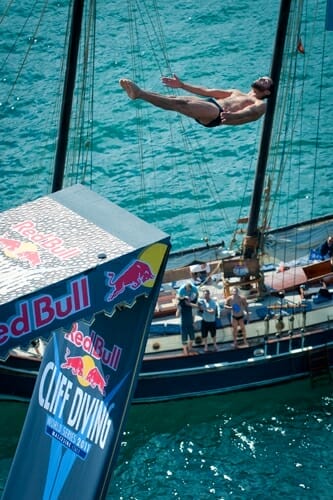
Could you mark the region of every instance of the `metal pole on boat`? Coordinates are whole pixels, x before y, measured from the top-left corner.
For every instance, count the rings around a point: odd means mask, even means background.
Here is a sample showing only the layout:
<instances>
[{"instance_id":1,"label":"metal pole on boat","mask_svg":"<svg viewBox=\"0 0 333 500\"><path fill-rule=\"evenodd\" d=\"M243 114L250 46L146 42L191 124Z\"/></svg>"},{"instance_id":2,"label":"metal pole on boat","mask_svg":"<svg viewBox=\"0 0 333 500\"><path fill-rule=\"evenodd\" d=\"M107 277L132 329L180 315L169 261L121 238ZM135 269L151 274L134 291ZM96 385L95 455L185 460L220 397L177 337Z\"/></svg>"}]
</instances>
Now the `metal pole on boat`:
<instances>
[{"instance_id":1,"label":"metal pole on boat","mask_svg":"<svg viewBox=\"0 0 333 500\"><path fill-rule=\"evenodd\" d=\"M293 334L294 326L294 321L295 319L293 313L288 319L289 325L289 329L288 334L291 336Z\"/></svg>"},{"instance_id":2,"label":"metal pole on boat","mask_svg":"<svg viewBox=\"0 0 333 500\"><path fill-rule=\"evenodd\" d=\"M274 90L267 103L267 109L265 115L261 140L259 155L257 163L256 171L248 224L247 233L244 240L244 257L249 258L256 256L258 244L258 223L262 197L269 149L275 109L283 57L284 48L287 29L290 10L291 0L281 0L279 16L270 76L273 80L274 84Z\"/></svg>"},{"instance_id":3,"label":"metal pole on boat","mask_svg":"<svg viewBox=\"0 0 333 500\"><path fill-rule=\"evenodd\" d=\"M83 13L84 0L74 0L73 4L71 24L67 56L67 61L63 92L63 97L58 132L57 144L55 157L52 192L54 192L62 189L66 160L67 148L73 97L75 84L76 72L78 55Z\"/></svg>"}]
</instances>

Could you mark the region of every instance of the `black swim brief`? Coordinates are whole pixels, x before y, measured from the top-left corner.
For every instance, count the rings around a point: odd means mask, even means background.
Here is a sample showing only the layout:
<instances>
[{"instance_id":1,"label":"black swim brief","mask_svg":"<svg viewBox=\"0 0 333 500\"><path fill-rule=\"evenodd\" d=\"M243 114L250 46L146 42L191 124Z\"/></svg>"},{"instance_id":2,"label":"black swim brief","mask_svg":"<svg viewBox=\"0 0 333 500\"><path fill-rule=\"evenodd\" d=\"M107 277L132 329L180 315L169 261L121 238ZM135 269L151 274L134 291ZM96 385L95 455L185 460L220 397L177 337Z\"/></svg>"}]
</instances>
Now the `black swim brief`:
<instances>
[{"instance_id":1,"label":"black swim brief","mask_svg":"<svg viewBox=\"0 0 333 500\"><path fill-rule=\"evenodd\" d=\"M221 107L214 98L208 98L207 101L211 102L216 105L216 106L219 110L219 113L217 117L207 124L205 124L196 119L197 122L202 125L209 128L210 128L222 125L221 124L221 120L220 113L223 112L223 108L221 108Z\"/></svg>"},{"instance_id":2,"label":"black swim brief","mask_svg":"<svg viewBox=\"0 0 333 500\"><path fill-rule=\"evenodd\" d=\"M244 315L238 316L236 316L232 315L232 318L238 321L238 320L242 320L244 317Z\"/></svg>"}]
</instances>

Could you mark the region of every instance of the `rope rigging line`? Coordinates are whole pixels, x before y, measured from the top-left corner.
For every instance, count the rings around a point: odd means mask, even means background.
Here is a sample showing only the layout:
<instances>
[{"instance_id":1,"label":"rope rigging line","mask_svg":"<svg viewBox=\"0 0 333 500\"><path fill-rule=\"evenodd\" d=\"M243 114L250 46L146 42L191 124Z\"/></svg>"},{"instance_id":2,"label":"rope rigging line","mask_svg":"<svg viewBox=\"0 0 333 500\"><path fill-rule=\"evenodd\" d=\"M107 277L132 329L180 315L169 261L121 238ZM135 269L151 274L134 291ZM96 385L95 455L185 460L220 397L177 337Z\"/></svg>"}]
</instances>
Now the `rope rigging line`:
<instances>
[{"instance_id":1,"label":"rope rigging line","mask_svg":"<svg viewBox=\"0 0 333 500\"><path fill-rule=\"evenodd\" d=\"M283 226L297 222L300 218L304 219L304 199L310 199L309 214L307 218L313 221L316 207L316 195L320 182L318 177L319 159L320 126L322 122L324 77L325 33L323 29L323 20L319 0L315 5L311 4L309 9L302 0L293 9L286 44L285 56L281 76L280 100L273 131L274 143L272 143L267 173L270 183L273 187L269 209L263 216L266 228L271 225L279 228L279 221L283 219ZM318 78L317 99L311 80L313 73L313 62L311 58L316 56L316 41L321 44L320 60L315 61L318 71ZM313 159L311 171L305 175L302 159L305 153L305 147L311 143L311 155ZM308 85L312 96L313 106L311 111L313 118L303 116L304 101L309 98ZM310 229L306 246L311 248L312 234L312 229ZM313 19L310 24L302 20L311 13ZM297 46L301 37L302 31L302 51L297 50ZM298 237L296 232L295 241L295 260L297 252ZM285 198L293 202L291 206L287 209ZM291 190L297 188L297 197ZM273 215L277 213L277 219L273 222ZM324 33L322 41L318 34ZM284 189L285 197L280 196ZM311 128L308 126L311 118ZM311 32L307 31L311 26Z\"/></svg>"},{"instance_id":2,"label":"rope rigging line","mask_svg":"<svg viewBox=\"0 0 333 500\"><path fill-rule=\"evenodd\" d=\"M140 46L139 26L135 15L140 5L135 6L135 2L128 1L127 5L129 21L128 25L129 31L129 36L131 51L130 50L132 75L133 80L141 79L144 72L143 69L143 62L142 58L136 56L140 53ZM135 125L136 123L136 132L138 140L140 171L140 181L141 187L140 191L141 197L141 202L144 208L145 206L145 193L146 191L144 177L144 163L143 159L144 157L143 144L144 140L142 123L143 121L143 114L140 108L136 106L135 110L136 116Z\"/></svg>"},{"instance_id":3,"label":"rope rigging line","mask_svg":"<svg viewBox=\"0 0 333 500\"><path fill-rule=\"evenodd\" d=\"M299 39L300 27L302 18L303 2L300 2L297 7L292 12L286 44L287 49L281 76L282 81L281 92L281 98L278 115L277 145L280 145L281 151L276 147L274 162L274 167L275 171L271 171L271 182L275 184L275 189L273 202L270 207L271 212L269 221L271 221L275 206L279 203L279 207L276 226L279 226L279 219L283 220L283 225L290 225L289 217L296 216L298 220L299 210L296 199L296 206L295 210L289 208L286 213L286 206L285 199L291 200L292 196L291 187L297 185L297 192L299 192L302 180L301 172L299 168L295 169L295 160L293 153L297 150L298 166L299 167L301 150L300 148L301 142L297 135L302 134L302 114L300 113L304 95L304 85L299 86L300 74L302 77L302 82L304 82L304 69L300 72L297 67L304 68L304 56L299 65L298 64L301 56L297 53L297 44ZM286 191L284 199L281 197L282 185ZM295 244L294 253L294 259L296 259L297 247ZM295 91L298 86L300 87L299 94ZM286 253L282 258L286 261ZM300 129L298 130L297 125L299 121ZM299 143L298 150L295 149Z\"/></svg>"},{"instance_id":4,"label":"rope rigging line","mask_svg":"<svg viewBox=\"0 0 333 500\"><path fill-rule=\"evenodd\" d=\"M8 102L13 92L20 77L25 66L30 52L33 46L41 25L48 4L48 0L45 0L43 7L33 33L29 38L29 43L28 47L20 64L14 82L13 82L7 95L6 102ZM4 65L6 64L10 56L14 53L18 43L21 39L27 26L30 25L31 19L35 10L36 4L39 2L36 0L34 4L31 7L29 15L26 18L19 33L17 35L1 67L1 71L3 72Z\"/></svg>"},{"instance_id":5,"label":"rope rigging line","mask_svg":"<svg viewBox=\"0 0 333 500\"><path fill-rule=\"evenodd\" d=\"M226 225L230 225L228 218L221 201L223 197L218 191L210 173L209 163L203 156L204 148L199 145L191 122L185 127L183 117L177 113L177 122L180 134L175 134L174 117L166 113L164 121L169 124L170 142L170 147L176 154L170 155L169 160L172 164L170 175L175 180L179 178L179 190L183 184L183 178L181 178L176 164L176 160L180 139L182 143L182 154L186 154L188 173L188 180L191 185L191 194L195 201L195 210L198 215L198 224L201 228L203 240L210 240L207 204L207 198L209 198L210 204L214 204L214 209L221 212L220 218ZM144 58L140 56L149 49L149 55L151 54L161 76L166 73L172 74L170 59L168 57L166 40L157 2L154 0L149 6L146 1L128 0L129 38L131 50L133 80L145 81L146 68L144 68ZM158 172L156 165L158 156L150 128L147 124L151 121L142 117L150 114L146 107L136 106L136 116L142 195L142 202L147 211L152 204L158 205L158 199L150 193L149 204L145 197L149 190L146 185L146 170L144 159L145 152L143 146L144 140L148 133L151 139L149 143L153 153L149 157L154 166L154 172ZM202 197L202 181L204 177L206 196ZM145 122L145 130L143 133L141 125ZM175 204L175 196L170 202ZM158 173L154 177L158 182ZM143 29L144 36L139 36Z\"/></svg>"},{"instance_id":6,"label":"rope rigging line","mask_svg":"<svg viewBox=\"0 0 333 500\"><path fill-rule=\"evenodd\" d=\"M316 130L315 139L316 148L315 146L314 167L314 178L312 194L311 199L311 214L313 214L315 206L316 199L315 188L316 183L320 180L318 174L318 164L319 156L320 128L320 124L322 119L323 103L324 74L324 57L325 53L324 50L326 43L326 32L323 28L323 39L322 48L323 46L322 55L320 69L320 75L318 107L318 112L316 118L317 118L315 130ZM318 2L317 4L317 10L318 8Z\"/></svg>"},{"instance_id":7,"label":"rope rigging line","mask_svg":"<svg viewBox=\"0 0 333 500\"><path fill-rule=\"evenodd\" d=\"M69 175L64 176L70 184L80 182L92 185L92 154L93 132L92 128L93 122L94 82L95 52L96 0L91 0L86 6L87 11L86 21L82 27L82 39L84 39L83 47L81 51L81 71L78 71L78 80L76 86L76 103L72 108L77 110L73 117L73 122L71 126L72 136L71 145L67 162L67 168Z\"/></svg>"},{"instance_id":8,"label":"rope rigging line","mask_svg":"<svg viewBox=\"0 0 333 500\"><path fill-rule=\"evenodd\" d=\"M38 49L34 50L39 41L45 39L45 34L43 31L43 24L47 16L47 8L49 4L48 0L43 1L37 0L29 6L29 10L23 10L22 15L22 25L13 31L12 26L8 27L4 26L4 30L8 28L7 42L11 44L1 65L1 73L6 76L3 81L11 82L4 101L12 112L7 115L7 110L3 109L8 119L14 123L19 117L19 113L24 113L29 109L25 106L32 96L26 94L26 90L25 81L36 72L40 71L38 64L34 66L36 52L38 55ZM34 190L34 186L40 183L40 174L42 167L43 158L48 154L47 148L40 147L39 162L36 169L31 169L29 182L26 184L25 195L25 199L30 199ZM8 23L10 16L10 9L13 5L13 1L7 5L5 13L1 19L1 24ZM15 103L11 103L15 91L17 95ZM24 155L22 155L19 161L23 161ZM28 5L23 7L27 9ZM20 94L23 94L23 100Z\"/></svg>"},{"instance_id":9,"label":"rope rigging line","mask_svg":"<svg viewBox=\"0 0 333 500\"><path fill-rule=\"evenodd\" d=\"M143 27L149 42L150 50L158 67L160 75L163 75L163 69L158 54L162 54L162 59L167 70L171 73L171 64L168 55L162 23L160 18L159 11L156 0L153 0L153 9L150 8L145 1L141 1L135 0L138 12L140 16L140 23ZM151 17L154 12L155 18ZM155 38L156 43L152 43ZM145 22L148 18L149 23ZM156 48L160 49L157 52ZM150 35L153 34L153 37Z\"/></svg>"},{"instance_id":10,"label":"rope rigging line","mask_svg":"<svg viewBox=\"0 0 333 500\"><path fill-rule=\"evenodd\" d=\"M21 100L21 111L26 112L27 108L22 107L31 97L31 92L25 97L25 81L29 77L39 90L39 85L49 78L54 89L54 101L47 101L45 112L50 116L45 120L48 125L47 130L39 144L40 152L38 159L37 169L31 169L32 182L28 182L25 194L29 200L29 190L33 191L33 186L40 181L41 172L46 190L51 191L54 162L53 156L58 130L58 122L60 114L64 76L66 67L66 59L72 6L70 1L67 7L58 12L65 15L64 43L57 45L63 53L56 58L59 63L59 73L47 75L40 66L40 61L35 59L40 52L33 50L36 43L48 47L49 36L44 27L48 25L49 5L49 0L36 0L22 16L22 24L15 32L15 36L8 37L12 42L4 59L1 63L2 72L6 75L7 67L9 76L16 70L12 78L5 78L11 83L5 100L8 105L15 90L19 96L22 92L25 100ZM76 92L76 105L77 113L73 112L70 142L72 149L68 148L67 168L68 177L64 179L67 184L79 181L84 181L92 183L91 160L92 151L93 99L93 81L94 61L89 55L95 53L94 10L95 0L91 0L90 4L86 2L85 9L93 12L88 14L86 24L82 31L86 33L85 46L82 50L82 76L81 81L79 74ZM6 10L8 16L12 2L7 5ZM18 119L17 115L13 113L13 119ZM1 21L9 20L3 16ZM30 134L35 133L32 127ZM42 102L38 102L38 106L42 106ZM93 48L88 48L90 42ZM93 30L93 37L89 35Z\"/></svg>"},{"instance_id":11,"label":"rope rigging line","mask_svg":"<svg viewBox=\"0 0 333 500\"><path fill-rule=\"evenodd\" d=\"M10 8L15 0L10 0L7 5L4 9L2 16L0 18L0 25L1 25L3 21L6 17L8 12L9 12Z\"/></svg>"},{"instance_id":12,"label":"rope rigging line","mask_svg":"<svg viewBox=\"0 0 333 500\"><path fill-rule=\"evenodd\" d=\"M250 197L252 191L253 185L253 166L255 159L253 155L250 161L246 172L246 176L244 188L241 199L239 204L239 208L238 215L236 222L236 228L233 222L233 230L231 238L229 245L230 249L236 249L241 252L242 245L246 231L243 224L248 222L248 217L249 201L246 197ZM256 140L256 150L258 150L259 138L260 136L259 131L261 127L261 123L259 121L257 124L257 129L255 134ZM247 215L243 216L244 210L246 210L246 214ZM239 235L241 237L239 240ZM230 221L229 224L231 226Z\"/></svg>"},{"instance_id":13,"label":"rope rigging line","mask_svg":"<svg viewBox=\"0 0 333 500\"><path fill-rule=\"evenodd\" d=\"M267 170L271 184L274 188L274 192L271 200L272 202L269 208L270 212L266 217L269 226L271 225L276 203L278 202L287 161L289 161L293 142L293 136L295 132L295 122L296 117L294 112L295 106L296 93L288 91L294 88L297 80L296 73L296 57L294 57L295 49L295 41L298 37L300 18L298 13L295 17L295 11L292 11L290 18L290 26L287 35L284 62L281 73L280 94L279 106L276 112L276 120L274 126L274 131L271 149L272 153L270 156ZM288 141L284 140L288 136Z\"/></svg>"},{"instance_id":14,"label":"rope rigging line","mask_svg":"<svg viewBox=\"0 0 333 500\"><path fill-rule=\"evenodd\" d=\"M62 46L62 50L59 59L61 63L58 76L56 81L55 98L51 112L50 123L54 125L50 130L48 137L48 141L45 146L53 151L53 156L48 160L48 164L46 169L48 173L48 189L51 193L54 170L55 147L58 135L58 131L59 119L61 111L62 101L63 83L65 78L67 47L70 34L71 4L69 1L67 8L66 25L64 36L64 40Z\"/></svg>"}]
</instances>

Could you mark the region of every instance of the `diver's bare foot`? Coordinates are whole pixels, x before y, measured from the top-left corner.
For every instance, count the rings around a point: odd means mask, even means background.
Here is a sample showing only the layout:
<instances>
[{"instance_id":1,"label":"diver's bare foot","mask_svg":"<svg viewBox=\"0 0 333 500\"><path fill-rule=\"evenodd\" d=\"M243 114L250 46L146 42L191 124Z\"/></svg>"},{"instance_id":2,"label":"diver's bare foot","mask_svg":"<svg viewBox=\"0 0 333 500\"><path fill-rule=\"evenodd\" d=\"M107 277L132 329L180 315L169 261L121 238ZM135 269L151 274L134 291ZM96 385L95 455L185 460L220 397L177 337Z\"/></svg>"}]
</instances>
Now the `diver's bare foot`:
<instances>
[{"instance_id":1,"label":"diver's bare foot","mask_svg":"<svg viewBox=\"0 0 333 500\"><path fill-rule=\"evenodd\" d=\"M130 80L126 79L121 79L119 82L121 87L126 91L128 95L131 99L135 99L139 97L140 93L140 89L135 83Z\"/></svg>"}]
</instances>

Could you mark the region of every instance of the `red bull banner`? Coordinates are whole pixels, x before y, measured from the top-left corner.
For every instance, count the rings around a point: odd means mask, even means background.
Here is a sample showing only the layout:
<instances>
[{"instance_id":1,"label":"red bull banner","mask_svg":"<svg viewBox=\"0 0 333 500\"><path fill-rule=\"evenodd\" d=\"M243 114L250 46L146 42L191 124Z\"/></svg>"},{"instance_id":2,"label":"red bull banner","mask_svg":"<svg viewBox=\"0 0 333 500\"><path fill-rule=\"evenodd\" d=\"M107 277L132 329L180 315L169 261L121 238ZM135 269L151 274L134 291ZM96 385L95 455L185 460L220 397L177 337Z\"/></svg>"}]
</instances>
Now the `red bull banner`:
<instances>
[{"instance_id":1,"label":"red bull banner","mask_svg":"<svg viewBox=\"0 0 333 500\"><path fill-rule=\"evenodd\" d=\"M77 191L85 202L91 197L103 206L103 220L96 220L91 213L85 223L93 235L95 262L91 269L84 268L80 256L89 256L91 241L86 240L88 248L79 241L67 241L64 232L53 227L52 235L42 228L38 217L29 216L23 222L11 221L2 243L2 259L21 268L17 274L24 277L22 270L37 271L39 283L45 285L37 290L32 284L25 296L17 289L17 298L1 305L0 336L0 354L4 359L11 346L26 345L32 339L43 337L49 340L36 383L21 436L6 484L3 499L31 499L104 498L115 465L125 421L135 388L145 348L149 327L158 295L170 246L168 237L156 229L84 189L77 187L66 193L56 194L56 203L63 202L61 209L69 215L76 204L76 219L81 208L75 202ZM18 245L8 240L14 240L11 231L18 231L23 234L22 245L33 238L40 258L25 254L33 248L17 253ZM50 285L39 273L50 252L52 261L60 258L61 270L50 273ZM13 290L8 287L5 292L11 300ZM96 238L96 232L102 236L101 243ZM104 214L108 216L107 226L104 220ZM123 224L118 225L120 214ZM116 222L112 228L112 216Z\"/></svg>"},{"instance_id":2,"label":"red bull banner","mask_svg":"<svg viewBox=\"0 0 333 500\"><path fill-rule=\"evenodd\" d=\"M42 337L47 339L59 327L68 328L75 320L84 318L90 320L97 311L106 310L111 314L120 302L130 307L138 294L150 295L156 280L162 255L169 243L165 234L81 186L75 186L0 214L0 359L5 360L9 350L20 345L28 345L31 340ZM164 242L164 246L150 246L159 241Z\"/></svg>"}]
</instances>

